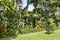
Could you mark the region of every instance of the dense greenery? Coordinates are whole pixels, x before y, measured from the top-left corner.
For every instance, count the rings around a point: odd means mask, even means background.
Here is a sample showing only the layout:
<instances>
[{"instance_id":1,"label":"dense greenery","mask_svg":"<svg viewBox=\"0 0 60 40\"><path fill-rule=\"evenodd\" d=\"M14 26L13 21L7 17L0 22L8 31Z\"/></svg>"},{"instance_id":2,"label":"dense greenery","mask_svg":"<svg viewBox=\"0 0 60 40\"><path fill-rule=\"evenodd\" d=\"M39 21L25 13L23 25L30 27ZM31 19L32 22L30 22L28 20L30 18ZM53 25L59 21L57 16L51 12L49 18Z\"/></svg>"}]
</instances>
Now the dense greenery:
<instances>
[{"instance_id":1,"label":"dense greenery","mask_svg":"<svg viewBox=\"0 0 60 40\"><path fill-rule=\"evenodd\" d=\"M21 35L19 35L16 37L9 37L1 39L2 40L60 40L60 28L59 30L55 30L55 32L49 35L48 35L44 33L45 31L38 32L34 33L25 34Z\"/></svg>"},{"instance_id":2,"label":"dense greenery","mask_svg":"<svg viewBox=\"0 0 60 40\"><path fill-rule=\"evenodd\" d=\"M27 6L23 9L21 9L21 8L23 4L22 5L22 0L18 1L20 0L13 1L15 0L0 0L0 36L3 37L8 36L17 35L19 33L24 34L22 33L27 33L39 31L47 29L45 30L49 33L51 32L49 31L54 31L55 28L56 30L58 26L59 28L60 20L60 15L59 11L60 7L59 4L60 6L60 1L58 0L54 0L56 1L52 0L48 1L50 0L27 0ZM32 12L30 11L26 11L28 10L28 6L31 4L35 5L34 6L34 10Z\"/></svg>"}]
</instances>

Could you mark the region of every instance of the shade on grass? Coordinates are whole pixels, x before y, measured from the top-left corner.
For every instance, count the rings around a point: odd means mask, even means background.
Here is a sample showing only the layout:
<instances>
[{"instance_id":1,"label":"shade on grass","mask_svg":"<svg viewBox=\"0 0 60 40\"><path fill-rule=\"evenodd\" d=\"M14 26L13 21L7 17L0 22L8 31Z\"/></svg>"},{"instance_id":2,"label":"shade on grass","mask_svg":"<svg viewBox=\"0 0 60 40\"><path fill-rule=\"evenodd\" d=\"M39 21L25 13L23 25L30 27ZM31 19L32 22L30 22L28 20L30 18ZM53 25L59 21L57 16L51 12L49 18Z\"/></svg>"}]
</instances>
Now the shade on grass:
<instances>
[{"instance_id":1,"label":"shade on grass","mask_svg":"<svg viewBox=\"0 0 60 40\"><path fill-rule=\"evenodd\" d=\"M33 33L26 34L15 36L17 37L11 37L0 39L1 40L60 40L60 30L55 30L55 32L51 34L45 34L45 31Z\"/></svg>"}]
</instances>

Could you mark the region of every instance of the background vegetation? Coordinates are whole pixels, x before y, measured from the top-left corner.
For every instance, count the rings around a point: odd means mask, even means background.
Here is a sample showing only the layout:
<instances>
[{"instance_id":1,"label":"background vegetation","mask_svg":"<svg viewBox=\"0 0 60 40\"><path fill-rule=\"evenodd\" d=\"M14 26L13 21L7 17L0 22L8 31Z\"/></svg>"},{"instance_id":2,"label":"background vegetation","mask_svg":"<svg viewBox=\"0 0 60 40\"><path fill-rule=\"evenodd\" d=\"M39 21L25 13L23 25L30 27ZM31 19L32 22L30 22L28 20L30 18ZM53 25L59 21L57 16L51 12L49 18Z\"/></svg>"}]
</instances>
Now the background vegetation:
<instances>
[{"instance_id":1,"label":"background vegetation","mask_svg":"<svg viewBox=\"0 0 60 40\"><path fill-rule=\"evenodd\" d=\"M22 34L27 33L34 32L41 31L46 29L47 32L51 32L49 31L51 30L54 29L52 30L57 29L59 29L60 27L59 28L60 24L60 11L59 13L60 9L60 1L58 0L27 0L27 6L23 9L21 9L21 7L23 4L22 5L22 0L14 0L16 1L12 0L0 0L0 36L3 37L9 36L16 35L20 33ZM28 10L28 6L31 4L35 5L34 6L34 10L32 12L30 11L26 11ZM50 29L50 30L49 30L49 29Z\"/></svg>"}]
</instances>

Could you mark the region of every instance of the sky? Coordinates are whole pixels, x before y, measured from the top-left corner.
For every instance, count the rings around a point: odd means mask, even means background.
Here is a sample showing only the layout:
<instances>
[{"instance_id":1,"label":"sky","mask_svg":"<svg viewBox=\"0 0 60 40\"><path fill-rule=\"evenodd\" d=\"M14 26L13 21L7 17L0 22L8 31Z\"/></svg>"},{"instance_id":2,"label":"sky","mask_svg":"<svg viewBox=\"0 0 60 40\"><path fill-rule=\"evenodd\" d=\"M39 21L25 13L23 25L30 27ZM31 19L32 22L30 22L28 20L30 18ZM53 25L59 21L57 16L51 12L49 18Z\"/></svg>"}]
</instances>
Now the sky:
<instances>
[{"instance_id":1,"label":"sky","mask_svg":"<svg viewBox=\"0 0 60 40\"><path fill-rule=\"evenodd\" d=\"M34 8L32 4L30 4L28 8L28 11L32 11ZM22 7L23 5L22 9L23 8L27 5L27 0L22 0L23 4Z\"/></svg>"}]
</instances>

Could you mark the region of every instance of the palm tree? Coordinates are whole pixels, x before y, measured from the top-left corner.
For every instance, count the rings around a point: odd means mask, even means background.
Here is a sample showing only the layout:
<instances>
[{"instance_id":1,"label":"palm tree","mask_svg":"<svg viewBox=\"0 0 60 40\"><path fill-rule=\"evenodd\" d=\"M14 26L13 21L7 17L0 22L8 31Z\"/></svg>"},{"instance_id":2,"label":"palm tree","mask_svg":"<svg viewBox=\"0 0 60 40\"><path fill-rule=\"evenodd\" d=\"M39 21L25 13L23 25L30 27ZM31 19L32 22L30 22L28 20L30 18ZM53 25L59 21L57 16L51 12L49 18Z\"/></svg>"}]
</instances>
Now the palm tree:
<instances>
[{"instance_id":1,"label":"palm tree","mask_svg":"<svg viewBox=\"0 0 60 40\"><path fill-rule=\"evenodd\" d=\"M23 9L21 13L23 17L24 17L25 23L27 25L28 20L30 16L29 17L30 13L29 15L27 10L28 10L29 3L30 5L29 0L27 0L27 4L25 8ZM23 15L24 15L25 16L23 16Z\"/></svg>"},{"instance_id":2,"label":"palm tree","mask_svg":"<svg viewBox=\"0 0 60 40\"><path fill-rule=\"evenodd\" d=\"M21 13L24 14L24 13L27 12L28 9L28 7L30 3L29 3L29 0L27 0L27 4L26 7L25 6ZM24 11L25 11L25 12ZM24 13L23 13L24 12Z\"/></svg>"}]
</instances>

